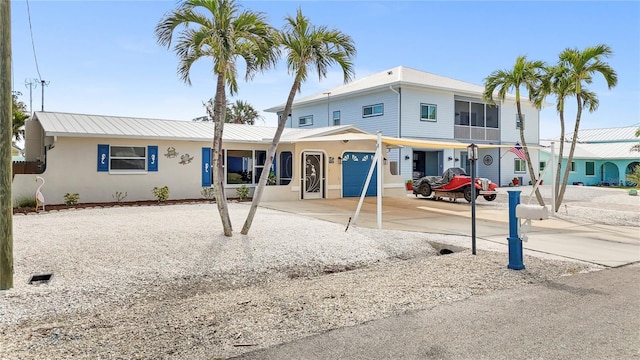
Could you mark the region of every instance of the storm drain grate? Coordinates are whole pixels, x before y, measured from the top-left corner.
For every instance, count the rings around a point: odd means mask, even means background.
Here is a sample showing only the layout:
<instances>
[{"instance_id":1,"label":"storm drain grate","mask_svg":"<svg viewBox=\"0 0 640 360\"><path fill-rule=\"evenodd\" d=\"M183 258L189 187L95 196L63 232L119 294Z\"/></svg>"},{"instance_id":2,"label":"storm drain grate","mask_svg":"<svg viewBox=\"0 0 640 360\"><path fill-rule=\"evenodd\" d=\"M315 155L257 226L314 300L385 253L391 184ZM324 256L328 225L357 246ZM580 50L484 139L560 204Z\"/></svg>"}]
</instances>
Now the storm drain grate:
<instances>
[{"instance_id":1,"label":"storm drain grate","mask_svg":"<svg viewBox=\"0 0 640 360\"><path fill-rule=\"evenodd\" d=\"M41 274L39 275L32 275L28 282L28 284L44 284L48 283L51 279L53 275L54 274Z\"/></svg>"},{"instance_id":2,"label":"storm drain grate","mask_svg":"<svg viewBox=\"0 0 640 360\"><path fill-rule=\"evenodd\" d=\"M441 255L445 255L452 254L455 252L451 250L446 248L444 248L439 251L440 256Z\"/></svg>"}]
</instances>

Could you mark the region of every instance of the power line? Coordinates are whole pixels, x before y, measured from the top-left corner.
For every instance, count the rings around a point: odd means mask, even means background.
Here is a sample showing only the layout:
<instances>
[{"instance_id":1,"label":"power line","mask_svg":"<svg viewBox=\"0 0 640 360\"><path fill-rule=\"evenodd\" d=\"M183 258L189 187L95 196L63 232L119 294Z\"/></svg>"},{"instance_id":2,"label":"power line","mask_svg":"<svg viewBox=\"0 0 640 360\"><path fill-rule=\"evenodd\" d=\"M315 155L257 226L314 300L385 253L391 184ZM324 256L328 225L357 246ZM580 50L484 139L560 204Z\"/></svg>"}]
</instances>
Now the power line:
<instances>
[{"instance_id":1,"label":"power line","mask_svg":"<svg viewBox=\"0 0 640 360\"><path fill-rule=\"evenodd\" d=\"M39 69L36 53L35 44L33 36L32 24L31 19L29 1L27 0L26 1L28 15L28 19L30 31L30 35L32 44L32 47L36 68L38 75L39 80L42 82L42 78Z\"/></svg>"}]
</instances>

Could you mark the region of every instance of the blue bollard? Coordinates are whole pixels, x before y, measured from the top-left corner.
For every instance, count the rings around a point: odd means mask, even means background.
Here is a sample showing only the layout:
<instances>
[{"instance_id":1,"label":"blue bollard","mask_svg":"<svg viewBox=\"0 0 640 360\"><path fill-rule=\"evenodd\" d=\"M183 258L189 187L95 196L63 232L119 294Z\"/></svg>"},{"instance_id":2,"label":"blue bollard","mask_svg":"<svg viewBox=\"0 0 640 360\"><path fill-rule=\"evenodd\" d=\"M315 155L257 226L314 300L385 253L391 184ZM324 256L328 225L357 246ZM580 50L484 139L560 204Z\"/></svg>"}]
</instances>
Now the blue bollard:
<instances>
[{"instance_id":1,"label":"blue bollard","mask_svg":"<svg viewBox=\"0 0 640 360\"><path fill-rule=\"evenodd\" d=\"M525 269L523 262L523 252L522 241L518 235L518 227L519 221L516 217L516 207L520 202L520 190L508 190L509 200L509 237L507 238L508 242L509 260L508 269L519 270Z\"/></svg>"}]
</instances>

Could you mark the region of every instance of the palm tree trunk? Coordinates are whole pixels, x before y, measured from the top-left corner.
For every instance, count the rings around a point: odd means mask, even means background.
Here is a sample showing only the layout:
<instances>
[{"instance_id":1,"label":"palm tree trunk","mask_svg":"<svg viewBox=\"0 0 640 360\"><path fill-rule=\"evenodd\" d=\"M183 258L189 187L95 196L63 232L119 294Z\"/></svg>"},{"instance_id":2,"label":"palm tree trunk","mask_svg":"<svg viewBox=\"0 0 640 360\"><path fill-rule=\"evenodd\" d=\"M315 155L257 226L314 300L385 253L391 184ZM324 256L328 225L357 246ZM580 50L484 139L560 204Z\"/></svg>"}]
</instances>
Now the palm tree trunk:
<instances>
[{"instance_id":1,"label":"palm tree trunk","mask_svg":"<svg viewBox=\"0 0 640 360\"><path fill-rule=\"evenodd\" d=\"M520 135L521 145L524 150L525 154L526 161L531 178L532 183L535 183L537 181L531 161L530 155L529 153L524 134L524 128L525 124L522 117L521 110L521 106L519 101L516 102L518 116L520 121ZM544 201L537 187L535 191L536 198L538 202L541 206L544 206Z\"/></svg>"},{"instance_id":2,"label":"palm tree trunk","mask_svg":"<svg viewBox=\"0 0 640 360\"><path fill-rule=\"evenodd\" d=\"M559 153L557 163L557 171L555 175L554 183L555 189L554 195L556 196L555 207L554 212L557 212L559 209L558 197L560 184L560 180L562 168L563 150L564 150L565 132L564 111L560 111L559 115L560 119L561 131L560 136Z\"/></svg>"},{"instance_id":3,"label":"palm tree trunk","mask_svg":"<svg viewBox=\"0 0 640 360\"><path fill-rule=\"evenodd\" d=\"M10 1L0 1L0 290L5 290L13 287L13 248L12 225L12 173L11 150L12 124L11 64L11 30Z\"/></svg>"},{"instance_id":4,"label":"palm tree trunk","mask_svg":"<svg viewBox=\"0 0 640 360\"><path fill-rule=\"evenodd\" d=\"M225 78L223 73L218 73L216 92L214 103L214 124L213 151L212 167L214 192L217 206L223 227L224 236L232 236L232 227L226 198L224 191L222 164L222 144L223 128L225 120L226 110L226 99Z\"/></svg>"},{"instance_id":5,"label":"palm tree trunk","mask_svg":"<svg viewBox=\"0 0 640 360\"><path fill-rule=\"evenodd\" d=\"M269 167L273 161L275 154L278 145L288 117L289 112L290 114L294 97L300 86L300 81L296 76L288 97L283 114L280 120L279 120L277 129L267 153L266 160ZM259 204L269 176L269 171L265 168L261 174L257 188L254 191L251 207L240 234L247 235L250 228Z\"/></svg>"},{"instance_id":6,"label":"palm tree trunk","mask_svg":"<svg viewBox=\"0 0 640 360\"><path fill-rule=\"evenodd\" d=\"M567 184L572 161L574 155L575 147L577 140L582 109L582 101L581 94L577 92L576 97L578 106L572 141L569 156L567 161L567 165L565 170L563 179L559 193L556 202L556 207L558 210L561 203L562 203Z\"/></svg>"}]
</instances>

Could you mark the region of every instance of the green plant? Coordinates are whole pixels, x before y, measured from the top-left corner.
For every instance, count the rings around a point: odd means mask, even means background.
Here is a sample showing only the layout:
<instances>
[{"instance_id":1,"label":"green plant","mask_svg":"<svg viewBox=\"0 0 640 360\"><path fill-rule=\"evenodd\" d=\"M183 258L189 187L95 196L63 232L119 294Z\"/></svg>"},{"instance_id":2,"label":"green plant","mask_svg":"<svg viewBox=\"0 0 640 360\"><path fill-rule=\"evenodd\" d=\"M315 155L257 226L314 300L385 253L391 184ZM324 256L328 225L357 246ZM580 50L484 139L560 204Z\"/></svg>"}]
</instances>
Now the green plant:
<instances>
[{"instance_id":1,"label":"green plant","mask_svg":"<svg viewBox=\"0 0 640 360\"><path fill-rule=\"evenodd\" d=\"M128 193L126 192L123 193L119 191L116 191L112 196L113 199L118 203L119 203L125 199L127 197Z\"/></svg>"},{"instance_id":2,"label":"green plant","mask_svg":"<svg viewBox=\"0 0 640 360\"><path fill-rule=\"evenodd\" d=\"M36 201L34 197L30 196L25 196L23 195L15 200L14 205L14 207L19 208L35 208L36 204Z\"/></svg>"},{"instance_id":3,"label":"green plant","mask_svg":"<svg viewBox=\"0 0 640 360\"><path fill-rule=\"evenodd\" d=\"M169 194L170 192L168 187L166 186L162 186L164 187L154 187L152 191L158 202L164 202L169 198Z\"/></svg>"},{"instance_id":4,"label":"green plant","mask_svg":"<svg viewBox=\"0 0 640 360\"><path fill-rule=\"evenodd\" d=\"M270 171L268 177L267 181L267 185L276 185L276 177L274 171Z\"/></svg>"},{"instance_id":5,"label":"green plant","mask_svg":"<svg viewBox=\"0 0 640 360\"><path fill-rule=\"evenodd\" d=\"M209 200L215 200L215 191L214 187L203 187L201 191L201 195L206 199Z\"/></svg>"},{"instance_id":6,"label":"green plant","mask_svg":"<svg viewBox=\"0 0 640 360\"><path fill-rule=\"evenodd\" d=\"M640 165L636 165L633 169L633 172L627 175L627 178L633 183L635 183L635 187L640 186Z\"/></svg>"},{"instance_id":7,"label":"green plant","mask_svg":"<svg viewBox=\"0 0 640 360\"><path fill-rule=\"evenodd\" d=\"M242 185L236 189L236 191L237 195L240 200L244 200L248 198L249 193L249 189L246 185Z\"/></svg>"},{"instance_id":8,"label":"green plant","mask_svg":"<svg viewBox=\"0 0 640 360\"><path fill-rule=\"evenodd\" d=\"M66 205L75 205L78 203L79 199L79 194L77 193L66 193L64 196L64 200Z\"/></svg>"},{"instance_id":9,"label":"green plant","mask_svg":"<svg viewBox=\"0 0 640 360\"><path fill-rule=\"evenodd\" d=\"M413 180L412 179L408 179L410 180L407 180L407 184L413 185L411 184L413 184Z\"/></svg>"}]
</instances>

